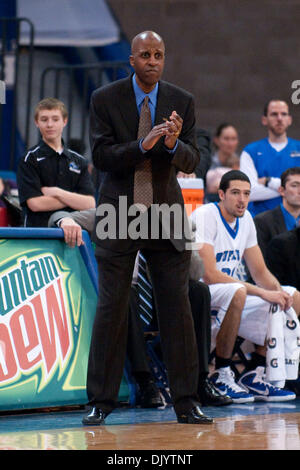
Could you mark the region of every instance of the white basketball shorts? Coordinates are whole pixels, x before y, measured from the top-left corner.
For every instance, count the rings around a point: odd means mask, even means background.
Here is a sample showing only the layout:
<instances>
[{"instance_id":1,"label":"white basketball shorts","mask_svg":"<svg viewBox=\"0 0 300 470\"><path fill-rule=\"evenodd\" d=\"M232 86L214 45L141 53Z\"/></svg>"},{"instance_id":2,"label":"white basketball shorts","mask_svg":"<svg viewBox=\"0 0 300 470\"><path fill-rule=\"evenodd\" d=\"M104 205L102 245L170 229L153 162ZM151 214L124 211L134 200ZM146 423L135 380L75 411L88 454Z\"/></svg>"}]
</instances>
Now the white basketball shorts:
<instances>
[{"instance_id":1,"label":"white basketball shorts","mask_svg":"<svg viewBox=\"0 0 300 470\"><path fill-rule=\"evenodd\" d=\"M247 295L241 319L240 327L238 333L239 336L257 345L264 345L266 337L267 331L269 309L271 304L257 296ZM223 320L234 295L237 290L244 287L241 283L220 283L209 285L211 297L212 329L212 344L214 344L217 333ZM293 295L296 289L290 286L281 286L285 291L291 295Z\"/></svg>"}]
</instances>

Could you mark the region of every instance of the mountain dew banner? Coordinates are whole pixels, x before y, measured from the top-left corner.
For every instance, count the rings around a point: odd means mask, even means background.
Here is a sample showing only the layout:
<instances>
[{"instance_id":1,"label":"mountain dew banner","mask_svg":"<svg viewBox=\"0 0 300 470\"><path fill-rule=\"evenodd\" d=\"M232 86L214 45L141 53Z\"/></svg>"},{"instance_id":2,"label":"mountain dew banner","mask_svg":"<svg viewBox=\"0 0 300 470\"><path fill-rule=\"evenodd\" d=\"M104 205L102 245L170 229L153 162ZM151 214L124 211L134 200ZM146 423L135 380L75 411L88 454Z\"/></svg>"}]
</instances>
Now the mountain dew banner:
<instances>
[{"instance_id":1,"label":"mountain dew banner","mask_svg":"<svg viewBox=\"0 0 300 470\"><path fill-rule=\"evenodd\" d=\"M9 229L0 229L0 410L25 409L87 403L86 374L90 341L97 300L97 281L95 261L90 241L85 232L84 237L85 245L80 248L69 248L61 238L63 232L59 229Z\"/></svg>"}]
</instances>

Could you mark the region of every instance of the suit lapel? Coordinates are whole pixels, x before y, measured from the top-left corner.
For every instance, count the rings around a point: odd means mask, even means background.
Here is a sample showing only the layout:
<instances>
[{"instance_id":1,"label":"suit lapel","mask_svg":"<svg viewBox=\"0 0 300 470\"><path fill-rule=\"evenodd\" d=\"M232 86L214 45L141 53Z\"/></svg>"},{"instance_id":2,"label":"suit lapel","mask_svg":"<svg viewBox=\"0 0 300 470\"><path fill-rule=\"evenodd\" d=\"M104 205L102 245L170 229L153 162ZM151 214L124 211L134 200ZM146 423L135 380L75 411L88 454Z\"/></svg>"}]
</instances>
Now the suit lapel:
<instances>
[{"instance_id":1,"label":"suit lapel","mask_svg":"<svg viewBox=\"0 0 300 470\"><path fill-rule=\"evenodd\" d=\"M132 85L132 75L124 80L124 85L120 91L119 100L119 108L123 121L123 123L130 133L132 139L135 140L137 137L139 118L135 97ZM172 103L172 98L167 85L165 82L159 82L155 119L155 125L163 123L163 118L169 118L169 117L173 110Z\"/></svg>"},{"instance_id":2,"label":"suit lapel","mask_svg":"<svg viewBox=\"0 0 300 470\"><path fill-rule=\"evenodd\" d=\"M276 214L274 213L275 217L274 218L274 222L277 228L276 233L280 233L286 231L286 227L284 217L281 209L279 205L275 210L274 212L276 211Z\"/></svg>"},{"instance_id":3,"label":"suit lapel","mask_svg":"<svg viewBox=\"0 0 300 470\"><path fill-rule=\"evenodd\" d=\"M135 140L137 137L139 118L136 102L131 80L132 80L132 75L124 80L124 87L122 87L119 97L119 110L121 115L123 119L122 125L125 125L129 132L132 140Z\"/></svg>"},{"instance_id":4,"label":"suit lapel","mask_svg":"<svg viewBox=\"0 0 300 470\"><path fill-rule=\"evenodd\" d=\"M169 93L168 87L165 82L159 82L159 87L158 91L157 102L155 118L155 125L162 124L163 122L163 118L167 118L168 119L171 114L173 110L172 108L171 97Z\"/></svg>"}]
</instances>

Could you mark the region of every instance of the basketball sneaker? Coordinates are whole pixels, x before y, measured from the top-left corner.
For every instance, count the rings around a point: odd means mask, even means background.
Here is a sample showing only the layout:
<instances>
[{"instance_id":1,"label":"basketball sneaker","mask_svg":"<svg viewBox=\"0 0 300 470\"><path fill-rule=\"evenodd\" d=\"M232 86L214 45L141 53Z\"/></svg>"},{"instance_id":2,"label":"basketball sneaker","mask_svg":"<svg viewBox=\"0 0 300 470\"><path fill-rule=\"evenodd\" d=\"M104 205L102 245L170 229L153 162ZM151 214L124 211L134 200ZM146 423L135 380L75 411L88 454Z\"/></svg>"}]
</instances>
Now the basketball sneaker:
<instances>
[{"instance_id":1,"label":"basketball sneaker","mask_svg":"<svg viewBox=\"0 0 300 470\"><path fill-rule=\"evenodd\" d=\"M296 397L295 393L289 390L284 389L273 386L273 385L265 380L265 368L260 366L254 370L243 373L239 380L238 384L254 396L255 401L263 401L272 402L287 401L295 399Z\"/></svg>"},{"instance_id":2,"label":"basketball sneaker","mask_svg":"<svg viewBox=\"0 0 300 470\"><path fill-rule=\"evenodd\" d=\"M227 395L232 399L233 403L246 403L254 401L254 396L246 391L245 388L239 386L235 381L235 377L234 373L229 366L222 368L218 369L210 376L210 380L211 380L215 388L222 394Z\"/></svg>"}]
</instances>

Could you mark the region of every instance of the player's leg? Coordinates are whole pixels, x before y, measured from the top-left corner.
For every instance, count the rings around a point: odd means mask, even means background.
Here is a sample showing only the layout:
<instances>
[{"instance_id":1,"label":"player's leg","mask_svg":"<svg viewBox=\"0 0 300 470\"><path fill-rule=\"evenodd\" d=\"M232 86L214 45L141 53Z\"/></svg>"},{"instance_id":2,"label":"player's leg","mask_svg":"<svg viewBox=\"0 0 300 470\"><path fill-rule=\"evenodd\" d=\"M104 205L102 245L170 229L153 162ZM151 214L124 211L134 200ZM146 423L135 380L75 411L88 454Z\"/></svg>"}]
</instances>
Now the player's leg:
<instances>
[{"instance_id":1,"label":"player's leg","mask_svg":"<svg viewBox=\"0 0 300 470\"><path fill-rule=\"evenodd\" d=\"M250 393L252 393L256 401L262 401L275 402L292 400L296 397L293 392L276 387L271 383L266 380L266 350L265 343L267 336L268 322L270 313L270 304L259 297L253 296L247 296L242 316L239 333L240 336L244 337L254 343L256 347L248 366L239 379L237 383Z\"/></svg>"},{"instance_id":2,"label":"player's leg","mask_svg":"<svg viewBox=\"0 0 300 470\"><path fill-rule=\"evenodd\" d=\"M221 393L227 393L234 403L245 403L254 401L253 395L247 392L235 382L235 378L234 373L231 369L231 359L234 346L238 333L243 309L246 298L246 289L242 284L236 283L220 284L210 285L211 301L211 306L212 310L218 310L218 314L216 320L221 325L216 338L216 369L210 378L215 388Z\"/></svg>"},{"instance_id":3,"label":"player's leg","mask_svg":"<svg viewBox=\"0 0 300 470\"><path fill-rule=\"evenodd\" d=\"M227 311L221 325L220 330L217 336L216 341L216 353L217 361L218 363L218 358L227 359L231 360L233 350L235 342L237 337L241 319L241 317L245 302L246 298L246 289L242 287L235 291Z\"/></svg>"}]
</instances>

